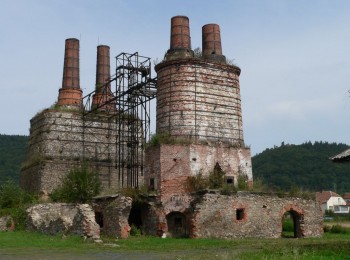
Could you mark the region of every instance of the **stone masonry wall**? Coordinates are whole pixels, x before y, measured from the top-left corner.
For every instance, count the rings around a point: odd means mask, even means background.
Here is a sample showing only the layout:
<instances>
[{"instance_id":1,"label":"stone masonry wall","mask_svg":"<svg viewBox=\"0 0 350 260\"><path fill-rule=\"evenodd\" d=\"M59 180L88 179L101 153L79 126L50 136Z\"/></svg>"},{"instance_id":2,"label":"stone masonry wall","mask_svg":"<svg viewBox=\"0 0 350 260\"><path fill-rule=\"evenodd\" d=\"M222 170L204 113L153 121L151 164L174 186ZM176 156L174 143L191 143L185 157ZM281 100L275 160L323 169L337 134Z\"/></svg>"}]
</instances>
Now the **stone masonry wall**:
<instances>
[{"instance_id":1,"label":"stone masonry wall","mask_svg":"<svg viewBox=\"0 0 350 260\"><path fill-rule=\"evenodd\" d=\"M307 200L299 198L279 198L274 196L254 194L247 192L239 192L237 195L227 196L215 194L206 194L200 202L193 205L194 209L191 224L191 237L202 238L230 238L253 237L267 237L276 238L281 237L282 229L282 218L285 212L291 211L297 219L299 227L299 237L321 237L323 234L323 225L322 212L318 203L313 200ZM237 220L237 210L243 210L242 219Z\"/></svg>"},{"instance_id":2,"label":"stone masonry wall","mask_svg":"<svg viewBox=\"0 0 350 260\"><path fill-rule=\"evenodd\" d=\"M95 214L91 207L87 204L77 204L55 203L47 203L43 204L38 204L27 209L26 211L27 215L26 222L26 229L30 231L38 231L47 234L54 235L58 233L79 235L94 239L99 239L100 235L100 230L99 226L95 221Z\"/></svg>"},{"instance_id":3,"label":"stone masonry wall","mask_svg":"<svg viewBox=\"0 0 350 260\"><path fill-rule=\"evenodd\" d=\"M23 165L21 173L21 186L28 190L35 192L45 191L50 193L60 183L62 178L73 168L80 165L84 159L88 162L89 167L98 171L104 189L118 189L123 186L126 186L127 179L126 172L121 177L116 166L116 145L117 125L114 118L102 113L89 115L83 120L82 113L71 111L60 111L52 109L47 109L32 118L31 123L29 144L26 159ZM142 181L140 177L141 185Z\"/></svg>"},{"instance_id":4,"label":"stone masonry wall","mask_svg":"<svg viewBox=\"0 0 350 260\"><path fill-rule=\"evenodd\" d=\"M130 231L130 227L128 221L132 205L132 200L130 197L126 197L119 195L112 195L110 196L99 196L94 199L93 207L95 212L99 212L102 217L102 226L101 230L104 234L115 237L122 238L128 238Z\"/></svg>"}]
</instances>

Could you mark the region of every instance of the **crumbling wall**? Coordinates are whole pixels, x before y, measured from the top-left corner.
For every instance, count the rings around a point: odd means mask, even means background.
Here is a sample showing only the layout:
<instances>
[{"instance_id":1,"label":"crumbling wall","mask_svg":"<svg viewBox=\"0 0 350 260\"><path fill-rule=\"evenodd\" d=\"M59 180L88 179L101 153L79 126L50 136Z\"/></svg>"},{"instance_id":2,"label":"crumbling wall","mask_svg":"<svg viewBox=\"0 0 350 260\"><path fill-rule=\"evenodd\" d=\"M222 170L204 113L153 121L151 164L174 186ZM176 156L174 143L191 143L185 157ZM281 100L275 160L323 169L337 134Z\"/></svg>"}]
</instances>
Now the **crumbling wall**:
<instances>
[{"instance_id":1,"label":"crumbling wall","mask_svg":"<svg viewBox=\"0 0 350 260\"><path fill-rule=\"evenodd\" d=\"M221 147L197 144L190 144L184 145L178 144L174 145L166 144L162 144L155 147L150 147L145 154L146 169L145 167L145 182L149 184L151 179L154 179L156 191L158 190L163 203L170 202L176 200L187 201L185 205L188 205L188 192L185 187L186 179L190 176L194 176L200 173L207 177L212 172L217 162L228 177L233 176L235 184L237 184L238 175L243 174L247 176L249 181L252 181L252 174L250 154L250 150L247 148ZM183 195L183 199L178 197Z\"/></svg>"},{"instance_id":2,"label":"crumbling wall","mask_svg":"<svg viewBox=\"0 0 350 260\"><path fill-rule=\"evenodd\" d=\"M38 231L47 234L54 235L58 233L79 235L94 239L98 239L100 236L100 228L95 219L95 215L90 205L86 204L77 204L55 203L47 203L43 204L38 204L27 209L26 228L29 231Z\"/></svg>"},{"instance_id":3,"label":"crumbling wall","mask_svg":"<svg viewBox=\"0 0 350 260\"><path fill-rule=\"evenodd\" d=\"M321 237L323 234L323 225L322 212L319 205L316 201L293 197L287 198L281 198L274 196L257 194L246 192L240 192L235 195L229 196L214 194L205 194L200 202L193 204L194 209L191 224L191 237L196 238L231 238L254 237L265 237L276 238L281 237L282 231L282 218L285 212L292 212L296 216L298 228L298 237Z\"/></svg>"},{"instance_id":4,"label":"crumbling wall","mask_svg":"<svg viewBox=\"0 0 350 260\"><path fill-rule=\"evenodd\" d=\"M14 221L12 217L10 216L4 216L0 217L0 231L13 231L15 230L15 226L16 226Z\"/></svg>"},{"instance_id":5,"label":"crumbling wall","mask_svg":"<svg viewBox=\"0 0 350 260\"><path fill-rule=\"evenodd\" d=\"M123 196L116 194L118 195L103 196L95 197L93 205L94 211L100 214L102 223L99 225L102 225L101 229L103 233L112 236L120 238L128 238L130 231L130 227L128 221L132 205L132 198Z\"/></svg>"}]
</instances>

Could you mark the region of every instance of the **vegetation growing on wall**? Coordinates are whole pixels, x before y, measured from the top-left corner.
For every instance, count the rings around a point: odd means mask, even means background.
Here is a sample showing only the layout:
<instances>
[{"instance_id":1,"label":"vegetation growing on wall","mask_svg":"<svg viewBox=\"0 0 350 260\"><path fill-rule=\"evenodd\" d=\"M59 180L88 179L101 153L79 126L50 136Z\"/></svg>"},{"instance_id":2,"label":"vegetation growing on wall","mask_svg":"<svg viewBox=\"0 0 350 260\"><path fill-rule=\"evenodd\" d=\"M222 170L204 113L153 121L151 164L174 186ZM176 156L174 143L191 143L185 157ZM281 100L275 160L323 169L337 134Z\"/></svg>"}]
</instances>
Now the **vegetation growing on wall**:
<instances>
[{"instance_id":1,"label":"vegetation growing on wall","mask_svg":"<svg viewBox=\"0 0 350 260\"><path fill-rule=\"evenodd\" d=\"M153 134L150 139L148 143L147 142L146 147L158 146L161 144L173 144L171 145L180 144L189 144L191 143L190 140L186 139L182 137L178 137L172 136L168 133L163 133L161 134Z\"/></svg>"},{"instance_id":2,"label":"vegetation growing on wall","mask_svg":"<svg viewBox=\"0 0 350 260\"><path fill-rule=\"evenodd\" d=\"M195 176L189 176L186 181L185 186L186 184L186 190L190 192L195 192L204 190L209 189L214 189L219 190L223 194L228 195L239 190L248 190L248 186L247 181L248 180L247 176L243 174L239 174L237 181L238 186L234 186L234 184L229 184L225 182L225 173L217 162L213 169L208 176L204 176L202 172L199 173Z\"/></svg>"},{"instance_id":3,"label":"vegetation growing on wall","mask_svg":"<svg viewBox=\"0 0 350 260\"><path fill-rule=\"evenodd\" d=\"M63 177L62 183L59 187L54 190L50 196L53 201L58 202L81 203L85 203L90 201L94 196L98 195L101 189L101 184L99 178L98 173L90 170L86 162L83 162L81 166L76 168L72 169L64 179Z\"/></svg>"}]
</instances>

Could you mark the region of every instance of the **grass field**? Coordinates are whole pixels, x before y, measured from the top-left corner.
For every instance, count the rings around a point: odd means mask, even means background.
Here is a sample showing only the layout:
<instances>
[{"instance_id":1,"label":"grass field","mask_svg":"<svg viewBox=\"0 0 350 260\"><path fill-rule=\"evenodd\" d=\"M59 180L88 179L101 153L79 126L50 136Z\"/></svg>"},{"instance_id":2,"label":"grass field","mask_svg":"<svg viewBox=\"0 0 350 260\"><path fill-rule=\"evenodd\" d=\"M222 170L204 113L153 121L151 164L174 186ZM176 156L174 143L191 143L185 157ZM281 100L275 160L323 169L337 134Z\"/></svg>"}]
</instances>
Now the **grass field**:
<instances>
[{"instance_id":1,"label":"grass field","mask_svg":"<svg viewBox=\"0 0 350 260\"><path fill-rule=\"evenodd\" d=\"M105 243L99 244L82 240L82 238L73 236L66 237L58 236L48 236L40 234L20 231L14 232L4 232L0 233L0 259L13 259L17 258L26 259L350 259L350 233L339 234L326 233L323 238L283 239L236 239L232 240L212 239L172 239L168 238L164 239L155 237L132 237L128 239L118 240L106 238L101 238Z\"/></svg>"}]
</instances>

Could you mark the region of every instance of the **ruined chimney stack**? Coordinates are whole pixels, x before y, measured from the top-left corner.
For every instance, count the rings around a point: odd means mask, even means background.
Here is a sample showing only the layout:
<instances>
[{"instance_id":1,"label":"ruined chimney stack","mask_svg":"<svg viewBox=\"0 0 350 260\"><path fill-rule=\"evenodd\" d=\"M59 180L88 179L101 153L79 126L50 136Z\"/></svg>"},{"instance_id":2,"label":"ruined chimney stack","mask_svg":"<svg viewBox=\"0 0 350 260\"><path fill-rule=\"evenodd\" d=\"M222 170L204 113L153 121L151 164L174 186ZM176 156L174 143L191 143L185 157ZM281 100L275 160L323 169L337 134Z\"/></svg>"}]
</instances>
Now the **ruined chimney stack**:
<instances>
[{"instance_id":1,"label":"ruined chimney stack","mask_svg":"<svg viewBox=\"0 0 350 260\"><path fill-rule=\"evenodd\" d=\"M106 45L100 45L98 46L97 47L97 53L96 74L96 90L97 92L101 92L101 86L102 86L107 83L110 79L110 47Z\"/></svg>"},{"instance_id":2,"label":"ruined chimney stack","mask_svg":"<svg viewBox=\"0 0 350 260\"><path fill-rule=\"evenodd\" d=\"M115 109L115 101L110 103L106 105L100 106L104 103L112 99L113 99L113 95L111 91L111 86L109 82L110 78L110 47L106 45L98 45L97 48L96 76L96 85L95 89L96 91L94 95L93 94L92 109L98 108L96 109L105 111L108 110Z\"/></svg>"},{"instance_id":3,"label":"ruined chimney stack","mask_svg":"<svg viewBox=\"0 0 350 260\"><path fill-rule=\"evenodd\" d=\"M71 39L66 39L65 44L65 51L64 62L63 75L62 86L59 92L58 100L57 105L62 106L77 107L78 109L81 105L82 99L82 91L80 88L80 83L79 60L79 40L74 38L69 38Z\"/></svg>"},{"instance_id":4,"label":"ruined chimney stack","mask_svg":"<svg viewBox=\"0 0 350 260\"><path fill-rule=\"evenodd\" d=\"M202 50L203 58L207 60L215 61L217 62L224 63L226 62L226 58L222 54L221 38L219 25L215 24L207 24L202 27Z\"/></svg>"},{"instance_id":5,"label":"ruined chimney stack","mask_svg":"<svg viewBox=\"0 0 350 260\"><path fill-rule=\"evenodd\" d=\"M189 23L189 18L185 16L175 16L171 18L171 27L170 48L166 55L166 59L169 60L193 57L193 52L191 49L191 41Z\"/></svg>"}]
</instances>

